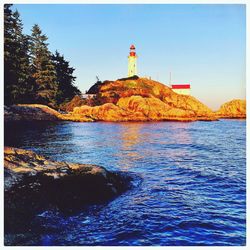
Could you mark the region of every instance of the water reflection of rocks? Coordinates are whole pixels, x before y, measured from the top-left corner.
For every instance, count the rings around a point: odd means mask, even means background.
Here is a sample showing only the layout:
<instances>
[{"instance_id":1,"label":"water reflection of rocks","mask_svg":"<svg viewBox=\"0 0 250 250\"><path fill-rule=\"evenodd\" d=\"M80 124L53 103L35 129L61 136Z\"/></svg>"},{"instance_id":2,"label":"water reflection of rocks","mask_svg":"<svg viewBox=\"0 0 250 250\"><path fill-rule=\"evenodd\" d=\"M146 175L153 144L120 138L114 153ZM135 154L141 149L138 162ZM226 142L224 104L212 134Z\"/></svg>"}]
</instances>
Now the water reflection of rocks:
<instances>
[{"instance_id":1,"label":"water reflection of rocks","mask_svg":"<svg viewBox=\"0 0 250 250\"><path fill-rule=\"evenodd\" d=\"M119 139L121 143L120 146L120 150L115 152L114 157L118 157L120 160L119 165L124 169L135 167L134 162L141 162L143 165L143 161L150 160L152 161L152 163L156 162L160 163L162 161L164 162L167 157L169 162L180 162L188 160L195 156L188 148L189 145L192 144L192 136L189 129L192 124L190 123L180 123L172 122L167 124L176 132L170 133L166 128L166 122L150 123L147 124L138 122L139 123L127 123L121 124L120 137ZM156 129L159 133L151 133L151 129Z\"/></svg>"}]
</instances>

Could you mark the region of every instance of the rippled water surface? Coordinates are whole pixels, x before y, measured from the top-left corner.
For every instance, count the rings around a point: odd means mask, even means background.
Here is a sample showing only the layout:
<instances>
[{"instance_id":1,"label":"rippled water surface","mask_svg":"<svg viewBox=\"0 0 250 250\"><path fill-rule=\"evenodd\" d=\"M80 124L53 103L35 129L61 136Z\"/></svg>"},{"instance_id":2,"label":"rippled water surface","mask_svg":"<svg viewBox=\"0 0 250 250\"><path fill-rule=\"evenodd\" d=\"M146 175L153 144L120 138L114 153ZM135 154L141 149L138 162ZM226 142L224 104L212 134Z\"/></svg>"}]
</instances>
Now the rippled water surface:
<instances>
[{"instance_id":1,"label":"rippled water surface","mask_svg":"<svg viewBox=\"0 0 250 250\"><path fill-rule=\"evenodd\" d=\"M242 120L222 120L214 122L197 122L183 123L179 122L133 123L36 123L9 125L5 126L5 145L15 146L31 150L55 160L62 161L97 164L103 166L109 170L124 171L134 176L133 188L104 206L94 208L89 211L69 216L64 216L57 212L48 211L38 216L39 230L35 229L28 235L20 238L19 244L27 245L31 244L42 245L188 245L246 245L246 163L245 154L246 122Z\"/></svg>"}]
</instances>

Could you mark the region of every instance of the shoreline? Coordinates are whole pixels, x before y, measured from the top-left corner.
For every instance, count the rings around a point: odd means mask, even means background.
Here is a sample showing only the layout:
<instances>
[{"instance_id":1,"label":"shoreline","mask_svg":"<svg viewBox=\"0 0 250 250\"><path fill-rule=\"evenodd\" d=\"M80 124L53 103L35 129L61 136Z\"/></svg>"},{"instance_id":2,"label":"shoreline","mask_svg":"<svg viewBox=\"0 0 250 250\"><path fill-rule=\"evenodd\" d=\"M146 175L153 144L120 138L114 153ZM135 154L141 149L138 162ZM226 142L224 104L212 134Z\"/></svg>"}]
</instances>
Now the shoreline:
<instances>
[{"instance_id":1,"label":"shoreline","mask_svg":"<svg viewBox=\"0 0 250 250\"><path fill-rule=\"evenodd\" d=\"M246 116L241 116L243 115L236 116L232 114L231 116L227 115L228 116L222 115L217 115L215 112L213 116L210 115L206 117L204 116L180 117L167 117L162 118L158 117L155 119L144 117L137 117L139 118L132 117L122 116L122 120L116 117L109 118L104 116L103 119L94 119L93 117L85 115L71 113L63 114L45 105L35 104L22 104L18 105L6 106L4 108L4 122L25 121L57 121L86 122L160 122L158 121L165 122L182 122L205 121L217 121L221 119L246 119Z\"/></svg>"}]
</instances>

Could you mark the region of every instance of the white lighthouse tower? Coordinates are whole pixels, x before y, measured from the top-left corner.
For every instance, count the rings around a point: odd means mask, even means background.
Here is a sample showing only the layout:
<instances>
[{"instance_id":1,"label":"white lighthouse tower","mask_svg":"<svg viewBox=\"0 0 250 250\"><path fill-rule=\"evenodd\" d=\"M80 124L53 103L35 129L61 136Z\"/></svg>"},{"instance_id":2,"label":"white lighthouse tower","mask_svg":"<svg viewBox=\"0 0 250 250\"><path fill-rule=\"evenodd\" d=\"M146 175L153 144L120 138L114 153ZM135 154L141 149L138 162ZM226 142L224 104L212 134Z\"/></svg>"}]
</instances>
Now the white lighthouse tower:
<instances>
[{"instance_id":1,"label":"white lighthouse tower","mask_svg":"<svg viewBox=\"0 0 250 250\"><path fill-rule=\"evenodd\" d=\"M132 45L130 47L130 52L128 58L128 77L129 77L133 76L137 74L137 64L136 66L137 56L135 51L135 47L136 46Z\"/></svg>"}]
</instances>

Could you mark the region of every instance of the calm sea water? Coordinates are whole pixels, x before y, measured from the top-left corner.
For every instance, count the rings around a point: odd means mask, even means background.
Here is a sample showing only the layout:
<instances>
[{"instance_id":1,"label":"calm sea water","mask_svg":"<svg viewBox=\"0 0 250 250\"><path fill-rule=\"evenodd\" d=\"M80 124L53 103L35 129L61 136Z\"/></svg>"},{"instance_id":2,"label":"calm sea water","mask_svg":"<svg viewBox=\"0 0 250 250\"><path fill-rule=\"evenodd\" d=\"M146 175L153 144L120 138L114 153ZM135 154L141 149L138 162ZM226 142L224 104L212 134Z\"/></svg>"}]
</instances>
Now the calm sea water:
<instances>
[{"instance_id":1,"label":"calm sea water","mask_svg":"<svg viewBox=\"0 0 250 250\"><path fill-rule=\"evenodd\" d=\"M5 126L5 145L14 146L32 150L53 160L97 164L103 166L109 170L124 171L134 176L133 188L104 206L70 216L63 216L58 212L46 211L37 217L40 230L35 229L25 236L20 237L18 244L29 245L136 245L163 245L167 246L200 245L245 245L246 237L246 122L242 120L222 120L214 122L191 122L187 123L175 122L141 123L72 123L68 122L60 123L34 123L10 125Z\"/></svg>"}]
</instances>

